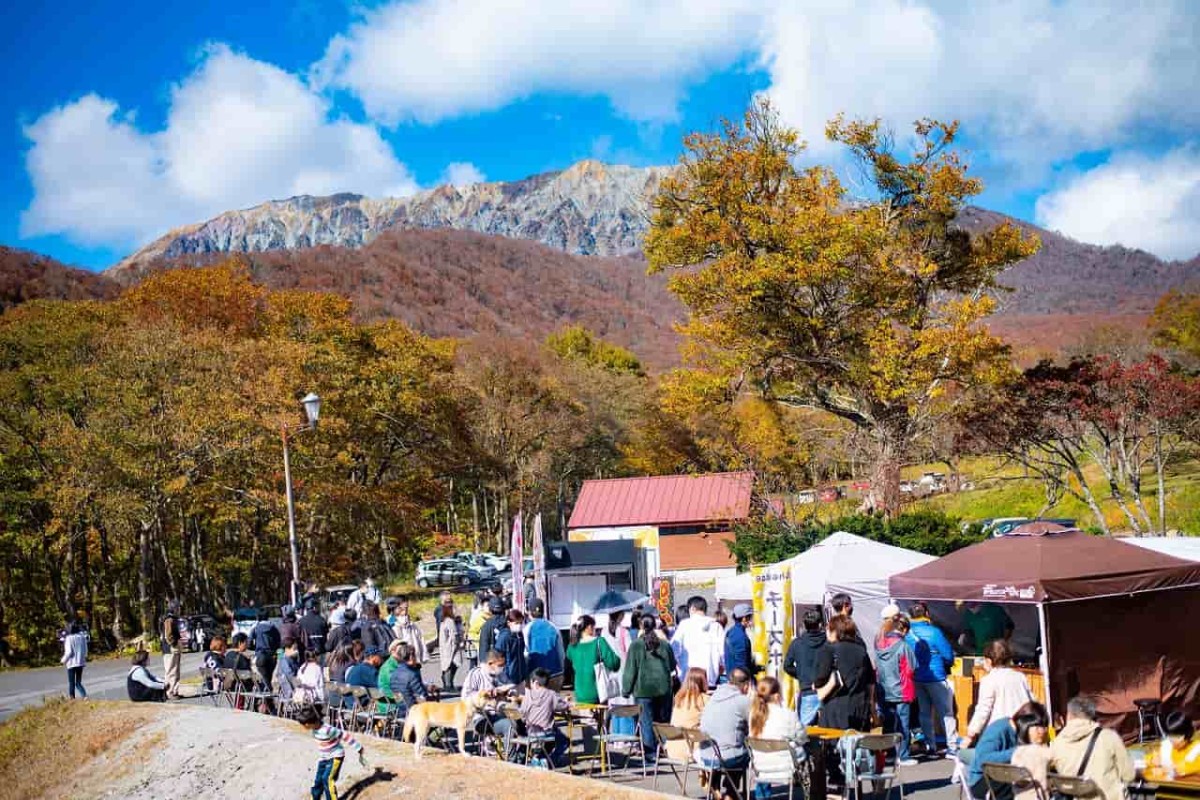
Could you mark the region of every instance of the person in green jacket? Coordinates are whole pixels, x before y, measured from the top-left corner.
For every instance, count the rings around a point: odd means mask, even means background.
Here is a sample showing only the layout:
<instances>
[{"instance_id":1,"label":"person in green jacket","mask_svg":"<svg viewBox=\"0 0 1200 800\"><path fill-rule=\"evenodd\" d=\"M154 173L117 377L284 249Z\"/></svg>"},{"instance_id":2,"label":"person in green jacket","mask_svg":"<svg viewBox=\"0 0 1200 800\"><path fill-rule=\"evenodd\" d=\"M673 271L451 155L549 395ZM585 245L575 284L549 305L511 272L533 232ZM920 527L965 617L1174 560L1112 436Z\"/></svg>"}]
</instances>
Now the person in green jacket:
<instances>
[{"instance_id":1,"label":"person in green jacket","mask_svg":"<svg viewBox=\"0 0 1200 800\"><path fill-rule=\"evenodd\" d=\"M647 764L657 760L657 743L652 724L657 723L668 724L673 712L672 677L676 670L676 659L670 646L662 641L656 631L656 619L648 615L642 619L640 625L640 636L630 645L624 668L622 686L624 696L634 696L640 707L640 724Z\"/></svg>"},{"instance_id":2,"label":"person in green jacket","mask_svg":"<svg viewBox=\"0 0 1200 800\"><path fill-rule=\"evenodd\" d=\"M402 644L400 640L394 640L389 648L389 656L380 669L378 675L377 687L387 700L389 705L399 702L394 696L391 686L392 675L400 663L397 653L398 646Z\"/></svg>"},{"instance_id":3,"label":"person in green jacket","mask_svg":"<svg viewBox=\"0 0 1200 800\"><path fill-rule=\"evenodd\" d=\"M596 636L595 619L589 615L583 615L572 627L566 656L573 666L575 702L579 704L598 704L600 701L595 679L595 665L602 662L609 671L616 672L622 667L620 658L607 642Z\"/></svg>"}]
</instances>

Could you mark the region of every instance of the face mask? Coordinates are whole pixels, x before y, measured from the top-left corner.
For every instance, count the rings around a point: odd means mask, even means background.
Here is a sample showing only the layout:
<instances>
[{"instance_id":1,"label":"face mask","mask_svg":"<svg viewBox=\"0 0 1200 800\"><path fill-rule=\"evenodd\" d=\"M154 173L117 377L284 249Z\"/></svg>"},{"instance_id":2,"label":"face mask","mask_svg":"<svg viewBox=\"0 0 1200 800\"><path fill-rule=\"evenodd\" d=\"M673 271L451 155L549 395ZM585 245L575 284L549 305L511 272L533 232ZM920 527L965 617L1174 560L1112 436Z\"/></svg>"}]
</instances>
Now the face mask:
<instances>
[{"instance_id":1,"label":"face mask","mask_svg":"<svg viewBox=\"0 0 1200 800\"><path fill-rule=\"evenodd\" d=\"M407 625L409 621L409 616L406 614L397 614L395 618L398 624Z\"/></svg>"}]
</instances>

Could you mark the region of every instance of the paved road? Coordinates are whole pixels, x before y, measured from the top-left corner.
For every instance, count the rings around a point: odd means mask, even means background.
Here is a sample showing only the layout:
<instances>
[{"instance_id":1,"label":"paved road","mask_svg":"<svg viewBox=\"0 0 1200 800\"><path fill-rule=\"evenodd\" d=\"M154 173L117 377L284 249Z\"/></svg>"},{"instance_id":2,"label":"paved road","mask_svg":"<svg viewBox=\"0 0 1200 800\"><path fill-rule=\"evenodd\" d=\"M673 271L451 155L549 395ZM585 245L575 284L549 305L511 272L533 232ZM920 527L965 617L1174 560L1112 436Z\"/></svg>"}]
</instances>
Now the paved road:
<instances>
[{"instance_id":1,"label":"paved road","mask_svg":"<svg viewBox=\"0 0 1200 800\"><path fill-rule=\"evenodd\" d=\"M60 667L0 672L0 720L5 719L24 706L40 703L44 697L61 697L66 695L66 670ZM83 682L90 698L98 699L127 699L126 678L131 665L125 658L105 659L88 662L83 674ZM201 653L191 653L183 655L182 674L185 679L195 674L201 663ZM157 677L162 678L163 666L161 657L152 655L148 667Z\"/></svg>"}]
</instances>

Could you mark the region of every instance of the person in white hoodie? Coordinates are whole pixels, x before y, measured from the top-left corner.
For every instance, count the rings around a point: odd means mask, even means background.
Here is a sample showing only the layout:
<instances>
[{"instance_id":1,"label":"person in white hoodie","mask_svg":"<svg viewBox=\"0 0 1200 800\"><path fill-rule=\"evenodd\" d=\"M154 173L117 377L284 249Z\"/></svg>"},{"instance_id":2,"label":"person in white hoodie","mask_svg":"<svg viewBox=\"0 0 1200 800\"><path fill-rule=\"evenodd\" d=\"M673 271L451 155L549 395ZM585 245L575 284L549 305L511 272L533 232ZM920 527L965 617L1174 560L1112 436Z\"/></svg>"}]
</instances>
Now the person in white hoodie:
<instances>
[{"instance_id":1,"label":"person in white hoodie","mask_svg":"<svg viewBox=\"0 0 1200 800\"><path fill-rule=\"evenodd\" d=\"M1021 673L1012 668L1012 649L1006 640L991 641L984 650L984 665L987 673L981 681L975 711L970 720L962 746L970 746L991 723L1001 719L1009 719L1025 704L1034 700L1027 678Z\"/></svg>"},{"instance_id":2,"label":"person in white hoodie","mask_svg":"<svg viewBox=\"0 0 1200 800\"><path fill-rule=\"evenodd\" d=\"M749 737L768 740L782 740L796 745L796 750L754 754L755 779L755 798L769 798L771 784L787 784L797 769L797 762L793 752L801 752L806 738L805 729L800 726L797 714L792 709L783 707L782 690L778 680L772 677L759 677L751 704L748 727Z\"/></svg>"},{"instance_id":3,"label":"person in white hoodie","mask_svg":"<svg viewBox=\"0 0 1200 800\"><path fill-rule=\"evenodd\" d=\"M690 668L698 668L706 671L709 688L715 687L721 671L724 648L725 631L719 623L707 615L707 602L703 597L695 596L688 600L689 616L679 623L671 639L672 648L676 656L679 675L684 677Z\"/></svg>"},{"instance_id":4,"label":"person in white hoodie","mask_svg":"<svg viewBox=\"0 0 1200 800\"><path fill-rule=\"evenodd\" d=\"M86 664L88 649L88 637L86 628L81 622L72 622L69 628L68 633L64 640L64 654L60 661L67 668L68 686L68 695L70 699L75 699L77 694L85 700L88 696L82 682L82 674Z\"/></svg>"}]
</instances>

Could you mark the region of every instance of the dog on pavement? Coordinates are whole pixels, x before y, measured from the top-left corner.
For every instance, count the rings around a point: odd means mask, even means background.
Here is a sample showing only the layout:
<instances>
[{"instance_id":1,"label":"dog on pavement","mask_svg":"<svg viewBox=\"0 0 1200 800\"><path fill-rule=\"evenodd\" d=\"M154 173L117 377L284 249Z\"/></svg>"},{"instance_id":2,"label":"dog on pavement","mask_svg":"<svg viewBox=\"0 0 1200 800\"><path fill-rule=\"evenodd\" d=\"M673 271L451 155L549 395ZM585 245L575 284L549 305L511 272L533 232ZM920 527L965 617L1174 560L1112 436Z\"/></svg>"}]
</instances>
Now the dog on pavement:
<instances>
[{"instance_id":1,"label":"dog on pavement","mask_svg":"<svg viewBox=\"0 0 1200 800\"><path fill-rule=\"evenodd\" d=\"M480 693L474 696L446 702L421 702L408 709L404 724L401 741L409 741L410 735L415 734L414 746L416 759L420 759L423 745L431 729L435 727L452 728L456 730L459 752L466 756L465 743L465 736L467 728L480 706L483 699Z\"/></svg>"}]
</instances>

